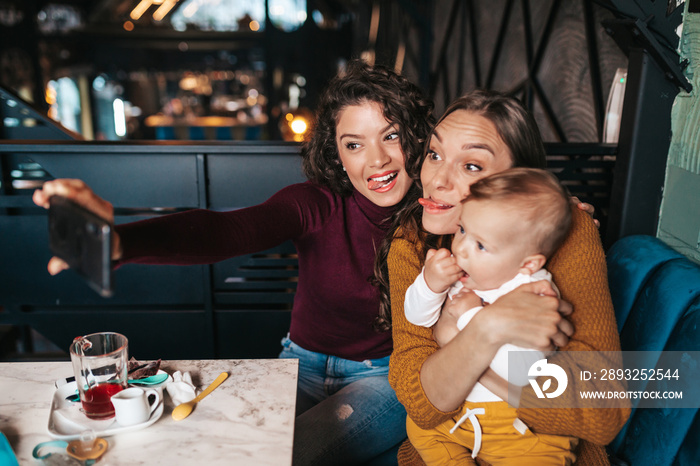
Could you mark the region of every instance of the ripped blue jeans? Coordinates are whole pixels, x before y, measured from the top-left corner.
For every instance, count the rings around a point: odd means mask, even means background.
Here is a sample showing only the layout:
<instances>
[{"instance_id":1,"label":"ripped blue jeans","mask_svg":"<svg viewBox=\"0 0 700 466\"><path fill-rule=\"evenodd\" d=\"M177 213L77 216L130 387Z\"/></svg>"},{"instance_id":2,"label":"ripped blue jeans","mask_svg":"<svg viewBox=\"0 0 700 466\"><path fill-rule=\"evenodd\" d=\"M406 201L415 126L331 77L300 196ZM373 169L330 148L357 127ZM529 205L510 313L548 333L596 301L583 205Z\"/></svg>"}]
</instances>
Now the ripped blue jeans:
<instances>
[{"instance_id":1,"label":"ripped blue jeans","mask_svg":"<svg viewBox=\"0 0 700 466\"><path fill-rule=\"evenodd\" d=\"M406 413L388 382L389 357L358 362L305 350L286 337L282 341L283 349L279 358L299 358L299 374L293 458L293 466L316 465L345 465L370 464L374 466L396 464L396 454L398 447L406 437L405 423Z\"/></svg>"}]
</instances>

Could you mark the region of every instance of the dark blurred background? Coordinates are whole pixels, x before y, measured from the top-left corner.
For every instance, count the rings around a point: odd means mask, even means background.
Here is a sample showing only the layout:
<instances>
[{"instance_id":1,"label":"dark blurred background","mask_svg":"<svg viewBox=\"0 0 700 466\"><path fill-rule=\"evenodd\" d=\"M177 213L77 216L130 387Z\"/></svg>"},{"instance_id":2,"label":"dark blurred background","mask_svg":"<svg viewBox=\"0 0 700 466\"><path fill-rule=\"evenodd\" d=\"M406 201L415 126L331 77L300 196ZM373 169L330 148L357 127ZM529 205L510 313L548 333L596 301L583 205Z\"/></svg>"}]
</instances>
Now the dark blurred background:
<instances>
[{"instance_id":1,"label":"dark blurred background","mask_svg":"<svg viewBox=\"0 0 700 466\"><path fill-rule=\"evenodd\" d=\"M534 110L547 141L574 142L600 142L603 138L604 109L618 69L625 70L628 59L603 28L602 21L623 13L611 1L415 0L0 0L0 83L88 140L158 139L163 140L295 140L289 123L296 117L307 120L325 83L351 58L360 57L398 69L430 93L440 112L453 97L475 87L490 87L518 95Z\"/></svg>"}]
</instances>

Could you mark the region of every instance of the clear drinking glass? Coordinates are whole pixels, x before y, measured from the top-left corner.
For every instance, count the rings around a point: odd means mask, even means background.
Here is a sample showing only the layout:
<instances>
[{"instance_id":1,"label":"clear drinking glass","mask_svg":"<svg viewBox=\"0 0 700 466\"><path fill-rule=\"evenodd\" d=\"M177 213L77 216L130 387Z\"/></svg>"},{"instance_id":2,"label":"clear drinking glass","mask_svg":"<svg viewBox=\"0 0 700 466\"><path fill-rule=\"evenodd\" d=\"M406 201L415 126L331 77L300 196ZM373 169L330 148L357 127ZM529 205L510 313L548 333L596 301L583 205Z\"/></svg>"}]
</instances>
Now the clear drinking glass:
<instances>
[{"instance_id":1,"label":"clear drinking glass","mask_svg":"<svg viewBox=\"0 0 700 466\"><path fill-rule=\"evenodd\" d=\"M110 397L127 387L128 339L121 334L110 332L101 332L75 338L70 347L71 359L83 409L88 418L95 419L106 419L114 416L114 409Z\"/></svg>"}]
</instances>

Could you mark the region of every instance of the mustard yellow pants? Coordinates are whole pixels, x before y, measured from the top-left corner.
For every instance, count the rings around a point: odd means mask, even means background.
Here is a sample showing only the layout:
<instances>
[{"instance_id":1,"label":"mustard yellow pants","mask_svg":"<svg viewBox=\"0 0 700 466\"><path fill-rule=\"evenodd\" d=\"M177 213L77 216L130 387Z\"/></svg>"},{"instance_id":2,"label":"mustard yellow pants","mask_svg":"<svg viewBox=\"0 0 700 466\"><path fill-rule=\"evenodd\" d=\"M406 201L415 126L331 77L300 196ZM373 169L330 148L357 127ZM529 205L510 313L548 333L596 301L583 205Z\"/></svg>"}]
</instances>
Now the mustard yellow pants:
<instances>
[{"instance_id":1,"label":"mustard yellow pants","mask_svg":"<svg viewBox=\"0 0 700 466\"><path fill-rule=\"evenodd\" d=\"M577 444L577 438L532 433L525 425L517 421L522 433L513 425L517 418L516 410L504 402L474 403L466 402L465 409L485 408L485 414L477 416L482 432L481 446L477 456L493 465L519 465L530 466L560 465L569 466L576 460L573 450ZM461 414L431 430L422 430L407 416L407 430L409 439L427 465L462 465L477 464L472 457L475 438L473 424L468 420L462 423L452 435L449 431L461 417Z\"/></svg>"}]
</instances>

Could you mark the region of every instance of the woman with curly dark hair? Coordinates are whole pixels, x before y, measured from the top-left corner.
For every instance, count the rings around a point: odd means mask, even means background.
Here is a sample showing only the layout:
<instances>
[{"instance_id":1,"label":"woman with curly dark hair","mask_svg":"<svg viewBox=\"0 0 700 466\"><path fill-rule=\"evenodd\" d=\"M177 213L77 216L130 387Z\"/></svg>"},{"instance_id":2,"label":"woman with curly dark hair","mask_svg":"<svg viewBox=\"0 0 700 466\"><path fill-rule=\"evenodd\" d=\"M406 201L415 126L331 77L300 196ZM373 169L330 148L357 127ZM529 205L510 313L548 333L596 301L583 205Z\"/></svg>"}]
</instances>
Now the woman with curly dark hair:
<instances>
[{"instance_id":1,"label":"woman with curly dark hair","mask_svg":"<svg viewBox=\"0 0 700 466\"><path fill-rule=\"evenodd\" d=\"M388 69L352 61L344 74L332 79L320 101L313 136L302 148L303 168L310 181L286 187L260 205L229 212L196 210L115 226L113 259L123 263L190 265L216 262L238 255L265 250L292 239L299 256L299 280L293 307L289 335L283 341L282 358L298 358L300 363L293 464L358 464L384 460L395 463L398 446L406 437L405 425L406 413L388 382L389 358L392 351L392 337L385 320L377 320L380 299L378 290L371 282L376 251L391 226L390 218L405 205L404 199L413 186L422 149L432 123L432 105L415 85ZM113 222L113 206L95 195L83 182L76 180L53 180L35 193L34 202L47 208L50 195L65 195ZM52 257L48 269L53 275L68 266Z\"/></svg>"}]
</instances>

